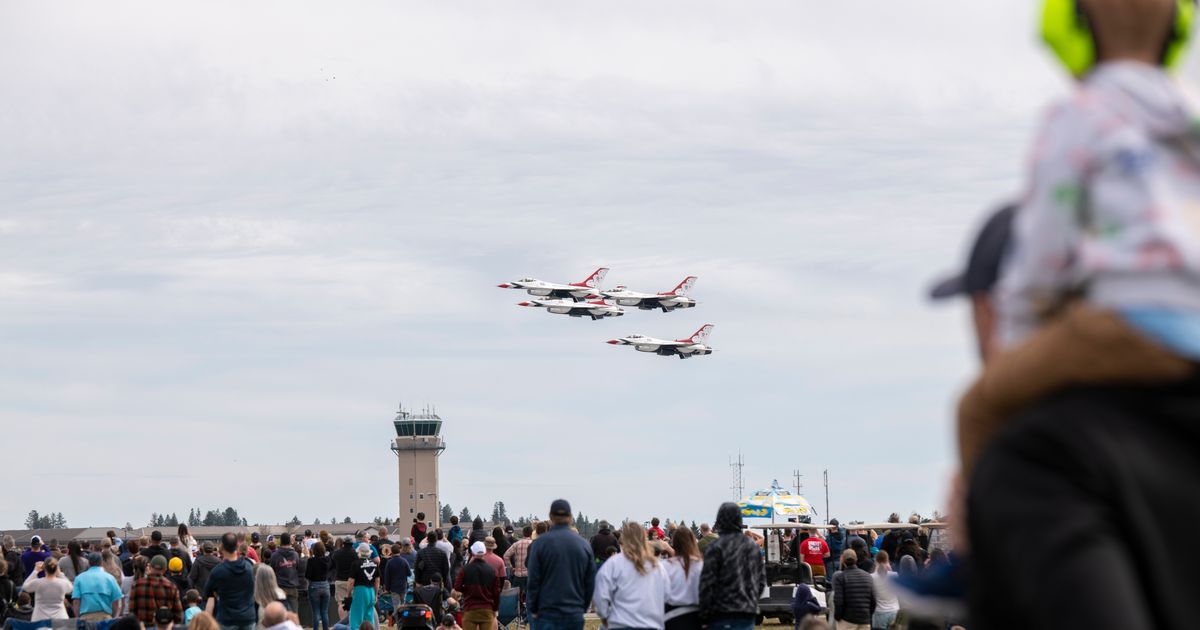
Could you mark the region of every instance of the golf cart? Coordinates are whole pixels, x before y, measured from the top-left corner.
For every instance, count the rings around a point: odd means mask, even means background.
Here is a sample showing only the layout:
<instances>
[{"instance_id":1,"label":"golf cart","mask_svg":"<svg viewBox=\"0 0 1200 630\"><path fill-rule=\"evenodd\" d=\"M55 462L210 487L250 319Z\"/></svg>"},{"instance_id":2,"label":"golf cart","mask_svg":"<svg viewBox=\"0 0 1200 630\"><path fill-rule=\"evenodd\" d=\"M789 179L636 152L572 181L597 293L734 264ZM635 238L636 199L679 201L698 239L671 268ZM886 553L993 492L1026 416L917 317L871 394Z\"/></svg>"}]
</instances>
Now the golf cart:
<instances>
[{"instance_id":1,"label":"golf cart","mask_svg":"<svg viewBox=\"0 0 1200 630\"><path fill-rule=\"evenodd\" d=\"M822 605L822 615L827 615L831 602L828 595L832 588L832 583L824 576L813 576L811 568L798 558L790 558L784 540L784 531L801 529L828 530L830 525L790 522L750 525L749 530L762 530L754 536L763 540L767 585L759 599L758 625L768 618L778 619L781 624L790 625L794 622L791 604L794 597L796 584L803 583L808 585L816 598ZM867 524L847 524L846 529L851 530L917 529L917 525L906 523L871 523Z\"/></svg>"}]
</instances>

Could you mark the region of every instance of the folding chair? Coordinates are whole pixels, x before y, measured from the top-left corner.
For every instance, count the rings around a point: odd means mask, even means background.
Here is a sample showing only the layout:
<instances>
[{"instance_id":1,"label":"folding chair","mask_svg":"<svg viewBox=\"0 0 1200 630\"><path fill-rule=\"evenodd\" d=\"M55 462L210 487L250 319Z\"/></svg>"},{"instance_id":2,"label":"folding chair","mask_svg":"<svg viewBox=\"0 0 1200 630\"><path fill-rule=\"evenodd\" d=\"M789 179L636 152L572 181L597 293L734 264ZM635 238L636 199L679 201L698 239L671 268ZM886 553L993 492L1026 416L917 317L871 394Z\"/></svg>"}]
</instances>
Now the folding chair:
<instances>
[{"instance_id":1,"label":"folding chair","mask_svg":"<svg viewBox=\"0 0 1200 630\"><path fill-rule=\"evenodd\" d=\"M500 627L509 630L514 630L521 627L522 620L519 614L520 602L520 588L512 587L502 591L500 596L498 616L498 623Z\"/></svg>"}]
</instances>

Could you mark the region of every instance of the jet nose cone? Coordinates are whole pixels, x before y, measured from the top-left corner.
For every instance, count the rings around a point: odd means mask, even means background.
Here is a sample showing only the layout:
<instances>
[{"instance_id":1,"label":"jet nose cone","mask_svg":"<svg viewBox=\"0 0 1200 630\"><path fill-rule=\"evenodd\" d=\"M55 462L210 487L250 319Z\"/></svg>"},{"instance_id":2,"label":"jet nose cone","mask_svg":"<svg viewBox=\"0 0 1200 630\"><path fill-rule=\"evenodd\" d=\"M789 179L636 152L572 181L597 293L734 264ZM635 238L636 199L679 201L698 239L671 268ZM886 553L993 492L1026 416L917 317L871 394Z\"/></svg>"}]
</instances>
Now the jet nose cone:
<instances>
[{"instance_id":1,"label":"jet nose cone","mask_svg":"<svg viewBox=\"0 0 1200 630\"><path fill-rule=\"evenodd\" d=\"M605 343L612 345L618 345L621 343L620 340L612 339L614 340L609 340Z\"/></svg>"},{"instance_id":2,"label":"jet nose cone","mask_svg":"<svg viewBox=\"0 0 1200 630\"><path fill-rule=\"evenodd\" d=\"M496 286L499 288L509 288L512 286L508 283L503 283Z\"/></svg>"},{"instance_id":3,"label":"jet nose cone","mask_svg":"<svg viewBox=\"0 0 1200 630\"><path fill-rule=\"evenodd\" d=\"M531 306L531 303L527 301L521 301L523 302L518 302L517 305L520 306L526 307Z\"/></svg>"}]
</instances>

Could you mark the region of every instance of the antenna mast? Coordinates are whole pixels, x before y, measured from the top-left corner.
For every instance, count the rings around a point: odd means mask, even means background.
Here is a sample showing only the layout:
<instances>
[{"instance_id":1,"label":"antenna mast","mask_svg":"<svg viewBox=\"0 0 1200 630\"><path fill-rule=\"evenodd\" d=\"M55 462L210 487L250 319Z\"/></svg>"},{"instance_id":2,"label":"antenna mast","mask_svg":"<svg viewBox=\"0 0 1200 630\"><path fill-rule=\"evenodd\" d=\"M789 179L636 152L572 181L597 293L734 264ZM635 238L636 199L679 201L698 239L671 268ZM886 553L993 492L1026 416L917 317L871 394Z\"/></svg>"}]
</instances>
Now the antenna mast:
<instances>
[{"instance_id":1,"label":"antenna mast","mask_svg":"<svg viewBox=\"0 0 1200 630\"><path fill-rule=\"evenodd\" d=\"M732 484L730 488L734 495L734 501L740 501L744 494L744 480L743 475L744 461L740 450L735 462L731 457L729 465L731 469L732 479Z\"/></svg>"}]
</instances>

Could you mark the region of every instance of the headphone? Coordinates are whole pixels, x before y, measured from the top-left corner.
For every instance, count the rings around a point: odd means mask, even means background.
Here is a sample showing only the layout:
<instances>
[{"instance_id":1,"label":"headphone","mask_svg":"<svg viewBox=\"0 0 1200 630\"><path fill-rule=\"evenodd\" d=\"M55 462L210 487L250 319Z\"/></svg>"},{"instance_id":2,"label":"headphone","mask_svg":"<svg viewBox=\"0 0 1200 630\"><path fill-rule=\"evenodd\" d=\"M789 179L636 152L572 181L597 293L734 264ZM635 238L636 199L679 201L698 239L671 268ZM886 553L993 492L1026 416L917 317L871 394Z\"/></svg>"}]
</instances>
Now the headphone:
<instances>
[{"instance_id":1,"label":"headphone","mask_svg":"<svg viewBox=\"0 0 1200 630\"><path fill-rule=\"evenodd\" d=\"M1079 4L1080 0L1044 0L1041 25L1042 37L1058 58L1074 76L1080 77L1090 71L1096 62L1096 43L1087 17ZM1196 12L1196 0L1176 0L1170 33L1163 47L1162 62L1167 69L1175 69L1181 61L1190 38Z\"/></svg>"}]
</instances>

